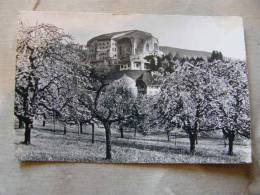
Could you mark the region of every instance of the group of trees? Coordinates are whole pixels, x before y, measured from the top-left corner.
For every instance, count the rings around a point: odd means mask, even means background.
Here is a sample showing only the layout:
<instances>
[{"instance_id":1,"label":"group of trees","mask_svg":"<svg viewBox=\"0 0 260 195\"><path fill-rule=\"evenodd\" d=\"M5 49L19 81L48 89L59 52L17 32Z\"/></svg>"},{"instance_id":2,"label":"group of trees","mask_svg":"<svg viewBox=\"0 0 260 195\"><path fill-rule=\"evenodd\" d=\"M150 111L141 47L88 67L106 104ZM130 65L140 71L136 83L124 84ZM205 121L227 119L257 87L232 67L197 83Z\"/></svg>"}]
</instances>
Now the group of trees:
<instances>
[{"instance_id":1,"label":"group of trees","mask_svg":"<svg viewBox=\"0 0 260 195\"><path fill-rule=\"evenodd\" d=\"M86 56L83 51L77 45L73 43L71 37L55 26L43 24L35 26L26 27L21 22L17 39L17 60L15 93L15 115L21 124L25 124L24 144L30 144L31 130L35 118L41 116L43 119L43 126L47 117L51 116L55 122L56 120L64 124L64 134L66 134L66 124L78 124L82 132L82 124L91 124L94 134L94 123L99 123L104 126L106 134L106 158L111 160L111 124L124 121L128 116L129 111L134 103L134 94L125 82L115 82L110 85L104 81L104 79L95 74L93 70L86 62ZM94 136L91 141L94 142Z\"/></svg>"},{"instance_id":2,"label":"group of trees","mask_svg":"<svg viewBox=\"0 0 260 195\"><path fill-rule=\"evenodd\" d=\"M214 133L220 130L229 142L228 154L233 155L233 142L236 136L248 138L250 137L249 97L246 64L244 61L236 60L225 60L225 62L222 57L213 59L201 59L171 58L169 61L175 68L173 72L168 72L166 68L162 74L159 69L156 77L161 83L161 89L160 96L156 97L156 101L149 108L157 113L149 115L154 123L159 124L165 129L166 133L175 129L175 127L183 129L188 135L190 142L190 151L193 155L195 151L195 145L198 141L198 135L200 131L206 134ZM213 51L212 56L223 56L220 52Z\"/></svg>"},{"instance_id":3,"label":"group of trees","mask_svg":"<svg viewBox=\"0 0 260 195\"><path fill-rule=\"evenodd\" d=\"M111 124L118 125L123 138L123 125L134 129L135 136L138 130L147 135L151 129L162 128L169 134L175 128L183 129L188 135L190 142L190 153L195 153L195 144L199 132L205 132L221 130L229 141L229 154L231 155L235 136L240 135L246 137L250 137L250 130L248 92L245 61L224 61L216 57L215 52L211 60L205 60L201 58L182 58L177 55L173 56L169 54L162 57L148 55L147 60L152 68L154 79L160 83L160 95L149 96L136 94L127 82L123 79L109 83L101 76L96 74L92 67L86 63L86 54L78 45L73 43L72 38L60 29L52 25L43 24L29 27L20 24L17 40L17 61L15 94L15 115L21 124L25 124L25 137L23 144L30 144L31 128L36 117L43 117L43 127L46 122L46 118L50 117L64 124L64 134L66 134L67 124L76 124L82 133L82 125L87 124L92 125L92 140L94 144L94 123L102 124L105 130L106 144L106 159L111 159Z\"/></svg>"}]
</instances>

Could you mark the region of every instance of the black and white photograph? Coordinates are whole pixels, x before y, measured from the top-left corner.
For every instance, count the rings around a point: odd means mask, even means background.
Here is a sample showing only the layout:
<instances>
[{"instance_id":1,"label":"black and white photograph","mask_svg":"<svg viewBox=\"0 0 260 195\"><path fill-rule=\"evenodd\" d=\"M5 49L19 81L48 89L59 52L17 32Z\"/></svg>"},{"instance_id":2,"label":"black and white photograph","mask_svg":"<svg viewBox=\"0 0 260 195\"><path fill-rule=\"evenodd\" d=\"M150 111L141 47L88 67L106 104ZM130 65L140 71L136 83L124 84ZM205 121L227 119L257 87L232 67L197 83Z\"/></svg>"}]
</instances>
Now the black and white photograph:
<instances>
[{"instance_id":1,"label":"black and white photograph","mask_svg":"<svg viewBox=\"0 0 260 195\"><path fill-rule=\"evenodd\" d=\"M249 90L243 22L241 17L166 15L124 14L69 12L56 12L24 11L19 14L17 25L16 66L15 87L14 117L16 157L22 161L57 161L111 163L157 163L236 164L252 162L251 143Z\"/></svg>"}]
</instances>

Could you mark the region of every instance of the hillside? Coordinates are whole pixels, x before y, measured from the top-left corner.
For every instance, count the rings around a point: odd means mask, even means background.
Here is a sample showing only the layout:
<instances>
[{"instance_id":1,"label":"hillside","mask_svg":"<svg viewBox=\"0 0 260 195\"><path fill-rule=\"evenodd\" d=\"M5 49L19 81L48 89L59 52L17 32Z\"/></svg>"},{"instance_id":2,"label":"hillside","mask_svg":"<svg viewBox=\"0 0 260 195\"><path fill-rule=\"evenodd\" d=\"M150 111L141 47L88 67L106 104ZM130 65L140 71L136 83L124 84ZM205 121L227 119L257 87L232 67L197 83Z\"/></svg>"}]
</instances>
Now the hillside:
<instances>
[{"instance_id":1,"label":"hillside","mask_svg":"<svg viewBox=\"0 0 260 195\"><path fill-rule=\"evenodd\" d=\"M173 56L177 53L182 57L186 56L189 57L194 57L194 56L206 58L210 56L211 54L210 52L202 51L190 50L177 48L165 46L160 46L159 49L165 54L167 54L171 52L173 55Z\"/></svg>"}]
</instances>

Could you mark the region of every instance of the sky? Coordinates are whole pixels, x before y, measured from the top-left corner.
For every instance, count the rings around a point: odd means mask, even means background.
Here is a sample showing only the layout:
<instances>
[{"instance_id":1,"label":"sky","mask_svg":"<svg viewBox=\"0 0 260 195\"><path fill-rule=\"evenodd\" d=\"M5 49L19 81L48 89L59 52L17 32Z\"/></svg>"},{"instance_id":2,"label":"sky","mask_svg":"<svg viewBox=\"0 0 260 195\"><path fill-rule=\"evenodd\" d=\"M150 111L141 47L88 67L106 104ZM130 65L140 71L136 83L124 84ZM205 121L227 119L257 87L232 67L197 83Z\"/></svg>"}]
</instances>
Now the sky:
<instances>
[{"instance_id":1,"label":"sky","mask_svg":"<svg viewBox=\"0 0 260 195\"><path fill-rule=\"evenodd\" d=\"M86 44L89 39L101 34L119 31L135 29L145 31L150 33L158 39L161 46L167 46L185 49L204 51L209 51L218 50L223 52L223 56L246 60L244 33L242 20L240 17L232 16L195 16L173 15L157 15L135 14L128 14L122 15L118 14L100 13L70 12L55 12L25 11L20 13L19 18L25 25L32 25L44 23L47 23L55 25L60 28L64 29L65 32L71 34L75 42L83 44Z\"/></svg>"}]
</instances>

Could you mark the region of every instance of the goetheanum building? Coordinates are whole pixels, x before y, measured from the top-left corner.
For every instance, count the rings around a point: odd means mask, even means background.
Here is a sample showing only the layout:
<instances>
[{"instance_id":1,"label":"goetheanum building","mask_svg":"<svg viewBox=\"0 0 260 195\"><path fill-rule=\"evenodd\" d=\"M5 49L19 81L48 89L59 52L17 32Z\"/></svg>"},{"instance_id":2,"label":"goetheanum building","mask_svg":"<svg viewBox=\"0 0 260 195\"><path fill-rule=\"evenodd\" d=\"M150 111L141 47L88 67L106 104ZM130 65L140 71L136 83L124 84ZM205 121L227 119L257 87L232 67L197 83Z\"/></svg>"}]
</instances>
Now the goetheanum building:
<instances>
[{"instance_id":1,"label":"goetheanum building","mask_svg":"<svg viewBox=\"0 0 260 195\"><path fill-rule=\"evenodd\" d=\"M89 63L97 70L104 72L108 72L113 70L117 70L121 71L126 70L150 70L147 61L145 60L145 56L152 55L161 55L161 52L159 50L159 43L157 38L156 38L150 33L138 30L129 30L127 31L115 32L98 36L93 38L89 40L87 44L88 58Z\"/></svg>"}]
</instances>

